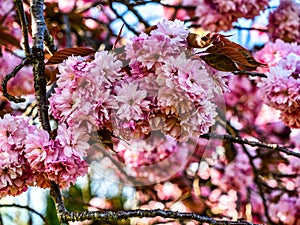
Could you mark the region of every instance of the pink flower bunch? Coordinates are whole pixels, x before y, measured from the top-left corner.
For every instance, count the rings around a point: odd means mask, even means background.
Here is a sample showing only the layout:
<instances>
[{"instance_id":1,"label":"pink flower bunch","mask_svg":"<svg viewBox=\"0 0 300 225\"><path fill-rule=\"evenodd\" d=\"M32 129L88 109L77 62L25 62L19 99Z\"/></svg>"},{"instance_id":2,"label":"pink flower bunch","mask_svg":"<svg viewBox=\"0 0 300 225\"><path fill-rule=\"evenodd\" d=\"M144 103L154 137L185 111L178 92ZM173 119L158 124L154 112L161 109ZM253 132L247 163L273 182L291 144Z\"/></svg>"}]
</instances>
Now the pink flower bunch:
<instances>
[{"instance_id":1,"label":"pink flower bunch","mask_svg":"<svg viewBox=\"0 0 300 225\"><path fill-rule=\"evenodd\" d=\"M290 53L277 64L277 65L270 67L270 71L266 73L267 78L263 78L259 84L263 97L264 101L270 106L281 111L281 119L285 122L287 126L291 127L300 128L300 116L299 112L300 106L299 88L300 82L299 76L300 68L300 54Z\"/></svg>"},{"instance_id":2,"label":"pink flower bunch","mask_svg":"<svg viewBox=\"0 0 300 225\"><path fill-rule=\"evenodd\" d=\"M208 132L210 127L214 124L216 114L214 98L227 90L225 73L215 71L206 67L204 63L189 50L186 40L188 33L182 22L178 21L171 22L164 20L148 33L142 33L125 46L125 52L112 52L102 51L95 54L94 59L89 61L82 57L70 57L59 66L57 85L55 92L49 99L52 113L56 119L70 129L77 127L83 127L88 135L84 135L84 140L95 135L97 131L110 132L113 151L117 154L116 158L121 160L129 169L132 176L142 177L153 182L163 177L167 177L176 173L182 165L177 162L187 160L188 152L194 150L195 146L185 146L184 154L178 149L184 149L184 144L180 145L177 141L184 141ZM68 138L56 138L65 146L68 142ZM65 147L65 152L77 147ZM162 174L163 168L170 168Z\"/></svg>"},{"instance_id":3,"label":"pink flower bunch","mask_svg":"<svg viewBox=\"0 0 300 225\"><path fill-rule=\"evenodd\" d=\"M270 37L271 40L274 41L279 38L280 39L284 40L286 42L295 42L300 43L300 4L295 1L291 0L283 0L275 11L271 12L269 16L268 33Z\"/></svg>"},{"instance_id":4,"label":"pink flower bunch","mask_svg":"<svg viewBox=\"0 0 300 225\"><path fill-rule=\"evenodd\" d=\"M221 30L226 31L232 28L232 23L237 21L241 17L249 19L253 19L255 16L259 15L260 10L264 10L268 5L269 0L262 0L264 1L256 0L250 0L252 1L244 0L235 0L231 1L215 0L199 0L195 12L195 16L199 18L197 22L203 29L212 31L216 32Z\"/></svg>"},{"instance_id":5,"label":"pink flower bunch","mask_svg":"<svg viewBox=\"0 0 300 225\"><path fill-rule=\"evenodd\" d=\"M71 183L75 183L78 176L84 176L87 172L88 166L82 157L86 156L86 152L90 146L87 143L89 138L86 134L85 128L79 128L75 129L72 127L67 128L65 124L57 126L57 137L53 140L49 138L49 135L46 131L37 129L34 133L28 135L26 139L25 150L25 156L28 160L33 172L40 178L37 181L37 185L44 188L49 187L49 181L54 181L63 188L68 187Z\"/></svg>"},{"instance_id":6,"label":"pink flower bunch","mask_svg":"<svg viewBox=\"0 0 300 225\"><path fill-rule=\"evenodd\" d=\"M216 94L223 90L223 78L221 73L214 73L206 69L202 61L190 57L193 53L188 51L186 43L186 39L188 32L184 27L182 22L176 20L172 22L163 21L157 25L157 29L152 30L149 34L143 33L132 40L132 42L125 47L127 59L130 59L129 66L131 67L132 77L139 81L142 89L147 91L147 99L155 103L155 105L149 105L149 109L150 118L149 122L152 130L160 130L178 139L185 140L190 136L196 136L208 132L208 128L214 124L214 116L216 115L215 106L212 100Z\"/></svg>"},{"instance_id":7,"label":"pink flower bunch","mask_svg":"<svg viewBox=\"0 0 300 225\"><path fill-rule=\"evenodd\" d=\"M278 39L274 42L269 42L259 51L255 53L255 58L260 62L268 65L268 67L260 67L258 68L260 72L268 72L270 67L273 66L277 65L278 63L286 58L288 54L293 53L300 55L300 46L295 43L287 43L281 40L282 39Z\"/></svg>"},{"instance_id":8,"label":"pink flower bunch","mask_svg":"<svg viewBox=\"0 0 300 225\"><path fill-rule=\"evenodd\" d=\"M0 181L0 196L11 195L18 195L27 190L29 186L35 185L44 188L49 187L49 182L54 181L63 188L68 187L70 184L75 182L78 176L84 176L87 172L87 164L83 159L84 153L81 152L90 147L86 145L85 131L80 132L79 128L71 135L71 130L63 125L58 127L57 136L54 140L50 139L49 135L46 131L38 129L37 126L29 125L29 117L13 116L6 114L3 119L0 119L0 130L1 134L0 139L0 162L1 166Z\"/></svg>"},{"instance_id":9,"label":"pink flower bunch","mask_svg":"<svg viewBox=\"0 0 300 225\"><path fill-rule=\"evenodd\" d=\"M214 124L214 118L216 114L215 105L212 101L214 97L226 89L223 74L207 70L202 61L189 57L194 54L188 50L186 39L188 32L181 21L170 22L163 20L148 34L142 33L137 37L133 38L131 43L125 46L126 60L122 54L114 54L103 51L96 53L94 60L87 62L81 57L71 57L59 66L59 75L55 92L49 100L53 114L60 122L66 122L70 127L85 120L89 127L96 125L96 129L109 128L116 136L126 139L145 137L150 134L151 130L159 130L166 134L181 140L185 140L191 136L196 136L208 132L209 127Z\"/></svg>"},{"instance_id":10,"label":"pink flower bunch","mask_svg":"<svg viewBox=\"0 0 300 225\"><path fill-rule=\"evenodd\" d=\"M24 153L24 144L27 134L32 132L34 127L29 126L29 122L27 118L19 117L20 116L14 117L8 114L6 114L3 119L0 119L0 186L0 196L2 197L7 195L11 195L15 196L20 194L28 189L28 185L32 185L34 180L33 171L32 171Z\"/></svg>"}]
</instances>

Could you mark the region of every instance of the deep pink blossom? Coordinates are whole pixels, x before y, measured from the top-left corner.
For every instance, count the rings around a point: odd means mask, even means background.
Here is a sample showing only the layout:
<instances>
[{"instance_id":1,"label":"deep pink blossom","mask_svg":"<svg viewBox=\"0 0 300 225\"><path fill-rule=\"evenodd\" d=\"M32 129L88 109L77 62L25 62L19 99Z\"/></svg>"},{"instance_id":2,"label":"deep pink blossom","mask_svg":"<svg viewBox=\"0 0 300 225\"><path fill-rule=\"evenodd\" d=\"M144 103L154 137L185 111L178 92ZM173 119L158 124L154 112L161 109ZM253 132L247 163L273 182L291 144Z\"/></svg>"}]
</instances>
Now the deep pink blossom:
<instances>
[{"instance_id":1,"label":"deep pink blossom","mask_svg":"<svg viewBox=\"0 0 300 225\"><path fill-rule=\"evenodd\" d=\"M27 135L25 143L25 147L24 152L29 164L33 171L37 173L41 172L45 170L45 163L51 161L57 156L56 149L53 148L48 132L44 130L37 129L35 132Z\"/></svg>"},{"instance_id":2,"label":"deep pink blossom","mask_svg":"<svg viewBox=\"0 0 300 225\"><path fill-rule=\"evenodd\" d=\"M271 12L269 16L268 33L272 42L279 38L286 42L295 42L300 43L300 4L295 1L291 0L283 0L285 1L281 1L279 6L272 12Z\"/></svg>"},{"instance_id":3,"label":"deep pink blossom","mask_svg":"<svg viewBox=\"0 0 300 225\"><path fill-rule=\"evenodd\" d=\"M197 22L204 29L216 32L222 30L226 31L232 28L232 23L237 21L239 18L243 17L249 19L251 19L260 14L258 13L267 7L269 1L265 0L261 1L255 0L247 1L249 0L235 0L231 1L213 0L199 0L197 4L194 5L198 7L195 9L195 14L199 19Z\"/></svg>"},{"instance_id":4,"label":"deep pink blossom","mask_svg":"<svg viewBox=\"0 0 300 225\"><path fill-rule=\"evenodd\" d=\"M64 188L69 187L71 183L74 184L79 176L83 176L87 174L88 170L88 165L82 158L77 155L73 155L69 157L65 155L64 154L63 150L58 148L58 153L57 157L52 160L45 165L45 171L49 180L54 181L62 188Z\"/></svg>"},{"instance_id":5,"label":"deep pink blossom","mask_svg":"<svg viewBox=\"0 0 300 225\"><path fill-rule=\"evenodd\" d=\"M290 53L275 66L270 67L270 72L267 73L267 78L263 78L259 84L262 94L264 101L270 106L281 111L281 117L285 123L289 126L298 128L300 124L300 119L298 111L299 111L300 105L299 87L300 83L299 75L300 69L300 56L294 53Z\"/></svg>"},{"instance_id":6,"label":"deep pink blossom","mask_svg":"<svg viewBox=\"0 0 300 225\"><path fill-rule=\"evenodd\" d=\"M10 114L6 114L3 118L0 119L0 182L0 196L12 195L15 196L20 194L28 189L28 185L32 185L34 180L33 172L27 160L24 156L24 144L26 136L34 131L34 127L29 125L29 118L25 117L17 116L11 116Z\"/></svg>"}]
</instances>

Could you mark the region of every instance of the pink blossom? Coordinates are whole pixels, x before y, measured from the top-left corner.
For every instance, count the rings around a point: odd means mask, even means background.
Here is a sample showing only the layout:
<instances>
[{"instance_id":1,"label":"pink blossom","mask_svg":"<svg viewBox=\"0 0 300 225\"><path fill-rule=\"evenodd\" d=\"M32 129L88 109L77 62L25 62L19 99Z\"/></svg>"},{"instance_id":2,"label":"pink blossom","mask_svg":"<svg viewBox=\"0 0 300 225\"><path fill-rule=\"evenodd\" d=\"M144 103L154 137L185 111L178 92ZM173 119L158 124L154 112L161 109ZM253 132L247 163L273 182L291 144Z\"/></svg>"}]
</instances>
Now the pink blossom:
<instances>
[{"instance_id":1,"label":"pink blossom","mask_svg":"<svg viewBox=\"0 0 300 225\"><path fill-rule=\"evenodd\" d=\"M189 94L192 99L200 101L202 99L208 99L212 98L213 94L213 85L212 80L207 71L201 63L197 60L187 59L185 53L181 53L178 57L170 57L167 61L166 59L165 65L161 67L162 72L156 71L156 73L163 74L158 76L166 76L166 81L165 82L167 86L171 87L176 86L176 88L181 89ZM163 86L163 83L159 84ZM164 79L162 78L160 82Z\"/></svg>"},{"instance_id":2,"label":"pink blossom","mask_svg":"<svg viewBox=\"0 0 300 225\"><path fill-rule=\"evenodd\" d=\"M52 143L50 140L48 132L44 130L37 129L34 133L30 134L27 135L25 143L25 150L24 148L25 156L34 172L39 173L45 170L45 162L49 162L55 158L56 152L57 151L53 148Z\"/></svg>"},{"instance_id":3,"label":"pink blossom","mask_svg":"<svg viewBox=\"0 0 300 225\"><path fill-rule=\"evenodd\" d=\"M269 18L268 30L269 32L268 33L272 41L274 41L278 38L281 39L286 42L295 42L300 43L300 4L295 1L291 0L285 0L280 2L280 4L277 8L277 9L270 13Z\"/></svg>"},{"instance_id":4,"label":"pink blossom","mask_svg":"<svg viewBox=\"0 0 300 225\"><path fill-rule=\"evenodd\" d=\"M31 130L29 126L29 118L24 118L20 116L13 116L9 114L5 114L3 118L4 119L0 119L0 145L1 147L0 152L3 151L9 150L13 147L22 148L23 146L23 142L28 134Z\"/></svg>"},{"instance_id":5,"label":"pink blossom","mask_svg":"<svg viewBox=\"0 0 300 225\"><path fill-rule=\"evenodd\" d=\"M183 21L177 20L172 21L174 22L168 22L167 20L163 20L157 24L157 29L154 30L150 32L150 35L155 37L156 36L162 36L170 40L171 44L174 45L179 45L184 46L184 43L188 35L188 31L185 27Z\"/></svg>"},{"instance_id":6,"label":"pink blossom","mask_svg":"<svg viewBox=\"0 0 300 225\"><path fill-rule=\"evenodd\" d=\"M131 83L127 84L125 83L121 86L123 87L117 86L115 88L116 95L114 99L114 104L112 107L116 110L116 114L119 120L123 120L125 119L128 121L132 119L135 120L143 119L146 112L149 111L149 107L150 101L144 100L147 96L147 92L145 90L141 90L138 86L140 84L136 83Z\"/></svg>"},{"instance_id":7,"label":"pink blossom","mask_svg":"<svg viewBox=\"0 0 300 225\"><path fill-rule=\"evenodd\" d=\"M64 154L66 157L70 157L73 155L77 155L80 157L85 157L90 146L88 143L88 141L90 137L87 132L87 130L85 126L79 126L79 125L71 127L68 127L64 124L58 126L56 140L63 150Z\"/></svg>"},{"instance_id":8,"label":"pink blossom","mask_svg":"<svg viewBox=\"0 0 300 225\"><path fill-rule=\"evenodd\" d=\"M269 5L267 0L262 1L254 0L249 1L247 0L236 0L232 1L212 0L199 0L195 11L195 15L200 19L196 22L204 29L212 31L218 31L222 30L226 31L232 28L232 23L237 21L239 18L243 17L248 19L252 19L257 15L259 15L260 10L264 9Z\"/></svg>"},{"instance_id":9,"label":"pink blossom","mask_svg":"<svg viewBox=\"0 0 300 225\"><path fill-rule=\"evenodd\" d=\"M132 43L127 45L125 48L127 56L127 59L135 59L142 64L142 66L147 68L148 70L152 68L155 64L159 64L160 62L164 62L164 60L173 55L179 54L186 46L183 42L188 33L181 22L177 20L175 21L168 21L164 20L158 24L158 28L150 32L150 36L144 33L140 34L139 37L133 38Z\"/></svg>"},{"instance_id":10,"label":"pink blossom","mask_svg":"<svg viewBox=\"0 0 300 225\"><path fill-rule=\"evenodd\" d=\"M84 78L86 73L90 70L91 66L88 62L85 62L86 59L82 57L78 56L70 56L69 58L63 61L63 63L58 66L59 73L57 75L58 80L57 81L57 86L61 88L66 87L76 87L80 81Z\"/></svg>"},{"instance_id":11,"label":"pink blossom","mask_svg":"<svg viewBox=\"0 0 300 225\"><path fill-rule=\"evenodd\" d=\"M49 180L54 181L62 188L64 188L69 187L71 183L75 183L77 179L77 177L86 175L88 171L88 164L81 158L77 155L73 154L70 158L63 154L63 149L57 149L58 153L57 157L46 163L45 167L45 171Z\"/></svg>"},{"instance_id":12,"label":"pink blossom","mask_svg":"<svg viewBox=\"0 0 300 225\"><path fill-rule=\"evenodd\" d=\"M55 89L55 94L52 95L49 99L51 110L55 118L60 120L61 121L65 121L71 114L74 110L75 107L72 107L75 105L77 97L77 93L68 88L59 88L59 87Z\"/></svg>"},{"instance_id":13,"label":"pink blossom","mask_svg":"<svg viewBox=\"0 0 300 225\"><path fill-rule=\"evenodd\" d=\"M0 152L0 196L3 197L7 195L17 196L24 192L28 189L28 186L33 184L33 174L31 170L29 165L23 155L22 155L20 150L15 149L13 150L9 150L4 152Z\"/></svg>"},{"instance_id":14,"label":"pink blossom","mask_svg":"<svg viewBox=\"0 0 300 225\"><path fill-rule=\"evenodd\" d=\"M300 67L300 56L294 53L290 53L281 61L277 65L270 67L270 72L267 73L267 78L263 78L259 84L262 94L264 101L270 106L275 108L281 110L281 118L288 126L293 127L299 127L300 124L299 113L298 113L300 105L299 87L300 83L299 75Z\"/></svg>"},{"instance_id":15,"label":"pink blossom","mask_svg":"<svg viewBox=\"0 0 300 225\"><path fill-rule=\"evenodd\" d=\"M28 162L24 156L24 143L26 136L34 131L34 127L29 125L29 118L25 117L17 116L11 116L10 114L6 114L3 118L0 119L0 133L1 131L0 140L0 196L12 195L14 196L18 195L27 190L28 186L33 184L33 173Z\"/></svg>"},{"instance_id":16,"label":"pink blossom","mask_svg":"<svg viewBox=\"0 0 300 225\"><path fill-rule=\"evenodd\" d=\"M106 84L115 82L118 79L123 75L120 71L122 64L114 55L109 53L106 51L102 51L100 52L96 52L95 57L93 61L93 67L91 70L91 74L94 78L97 85L101 86L104 82Z\"/></svg>"},{"instance_id":17,"label":"pink blossom","mask_svg":"<svg viewBox=\"0 0 300 225\"><path fill-rule=\"evenodd\" d=\"M295 43L287 43L281 40L282 39L278 39L274 42L269 42L259 51L255 53L255 58L259 61L266 64L270 67L271 66L277 65L281 60L287 57L290 53L294 53L298 55L300 55L300 46ZM258 67L261 72L268 72L269 68Z\"/></svg>"}]
</instances>

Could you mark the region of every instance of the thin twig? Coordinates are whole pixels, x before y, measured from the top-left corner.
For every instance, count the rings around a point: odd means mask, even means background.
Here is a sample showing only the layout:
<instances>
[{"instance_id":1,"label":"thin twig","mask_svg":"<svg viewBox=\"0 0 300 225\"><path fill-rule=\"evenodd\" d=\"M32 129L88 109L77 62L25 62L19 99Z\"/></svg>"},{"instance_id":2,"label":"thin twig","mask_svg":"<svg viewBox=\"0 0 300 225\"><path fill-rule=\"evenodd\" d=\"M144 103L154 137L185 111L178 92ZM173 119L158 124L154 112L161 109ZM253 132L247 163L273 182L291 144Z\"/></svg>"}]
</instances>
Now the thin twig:
<instances>
[{"instance_id":1,"label":"thin twig","mask_svg":"<svg viewBox=\"0 0 300 225\"><path fill-rule=\"evenodd\" d=\"M122 21L128 29L136 35L140 34L139 33L127 23L127 21L120 15L119 14L113 7L112 2L111 0L109 2L109 4L110 8L116 16L116 17Z\"/></svg>"},{"instance_id":2,"label":"thin twig","mask_svg":"<svg viewBox=\"0 0 300 225\"><path fill-rule=\"evenodd\" d=\"M10 79L16 76L19 71L28 63L28 60L24 59L22 63L15 67L13 71L9 74L7 74L4 78L2 82L2 88L3 96L7 98L7 99L16 103L26 102L25 101L27 100L23 98L18 98L14 96L9 94L7 88L7 84Z\"/></svg>"},{"instance_id":3,"label":"thin twig","mask_svg":"<svg viewBox=\"0 0 300 225\"><path fill-rule=\"evenodd\" d=\"M67 46L65 47L72 47L72 42L71 31L71 27L69 18L68 14L64 13L62 15L62 20L65 26L65 32L66 42Z\"/></svg>"},{"instance_id":4,"label":"thin twig","mask_svg":"<svg viewBox=\"0 0 300 225\"><path fill-rule=\"evenodd\" d=\"M49 224L45 217L40 213L38 212L34 209L28 206L25 206L17 204L0 204L0 208L7 207L15 207L23 209L25 209L36 214L43 220L46 225L48 225Z\"/></svg>"},{"instance_id":5,"label":"thin twig","mask_svg":"<svg viewBox=\"0 0 300 225\"><path fill-rule=\"evenodd\" d=\"M249 145L253 147L261 147L263 148L275 150L286 154L289 155L296 156L294 157L300 158L300 153L292 151L287 148L280 146L277 144L264 143L262 142L256 141L252 141L238 137L235 137L231 135L226 134L222 134L208 133L209 134L204 134L200 136L201 138L210 139L218 139L223 140L221 139L229 140L235 143L244 144Z\"/></svg>"},{"instance_id":6,"label":"thin twig","mask_svg":"<svg viewBox=\"0 0 300 225\"><path fill-rule=\"evenodd\" d=\"M23 5L23 1L19 0L14 0L18 13L19 18L21 23L22 33L23 38L23 42L25 53L26 58L30 58L31 54L31 50L29 45L28 28L28 23L26 17L26 16Z\"/></svg>"},{"instance_id":7,"label":"thin twig","mask_svg":"<svg viewBox=\"0 0 300 225\"><path fill-rule=\"evenodd\" d=\"M44 43L47 48L48 52L52 55L53 55L53 53L57 51L57 48L55 44L54 45L54 40L50 33L49 32L47 28L45 28L44 37Z\"/></svg>"},{"instance_id":8,"label":"thin twig","mask_svg":"<svg viewBox=\"0 0 300 225\"><path fill-rule=\"evenodd\" d=\"M233 26L234 29L241 30L250 30L248 31L252 30L264 32L267 32L269 30L265 29L258 28L252 27L247 27Z\"/></svg>"}]
</instances>

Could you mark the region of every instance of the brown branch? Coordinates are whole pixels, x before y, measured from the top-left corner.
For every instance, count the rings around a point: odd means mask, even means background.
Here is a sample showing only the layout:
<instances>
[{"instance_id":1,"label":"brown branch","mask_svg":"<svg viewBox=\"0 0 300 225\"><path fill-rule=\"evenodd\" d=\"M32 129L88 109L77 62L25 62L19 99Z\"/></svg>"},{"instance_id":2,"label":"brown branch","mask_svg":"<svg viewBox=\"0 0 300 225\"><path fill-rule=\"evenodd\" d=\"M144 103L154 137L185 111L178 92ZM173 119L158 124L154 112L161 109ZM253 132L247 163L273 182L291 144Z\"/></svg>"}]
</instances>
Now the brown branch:
<instances>
[{"instance_id":1,"label":"brown branch","mask_svg":"<svg viewBox=\"0 0 300 225\"><path fill-rule=\"evenodd\" d=\"M46 28L45 20L43 14L44 0L31 0L30 4L32 23L33 49L32 47L32 60L34 79L34 86L35 90L38 109L39 119L42 126L44 130L47 130L50 134L51 130L48 112L48 103L46 89L46 79L44 73L45 66L44 59L44 34L46 38L45 42L49 44L49 45L53 52L55 49L53 44L53 40ZM52 182L50 184L50 191L51 195L55 202L58 214L60 215L62 212L66 211L62 198L59 187L56 183Z\"/></svg>"},{"instance_id":2,"label":"brown branch","mask_svg":"<svg viewBox=\"0 0 300 225\"><path fill-rule=\"evenodd\" d=\"M134 7L134 5L130 4L128 1L116 0L115 1L123 4L126 5L127 9L133 13L137 18L139 21L140 22L144 24L145 28L150 27L150 25L140 14Z\"/></svg>"},{"instance_id":3,"label":"brown branch","mask_svg":"<svg viewBox=\"0 0 300 225\"><path fill-rule=\"evenodd\" d=\"M128 24L126 20L120 15L119 14L117 11L117 10L114 9L112 3L113 3L112 0L109 0L109 4L110 8L116 16L116 17L122 21L128 29L136 35L140 34L132 27L132 26Z\"/></svg>"},{"instance_id":4,"label":"brown branch","mask_svg":"<svg viewBox=\"0 0 300 225\"><path fill-rule=\"evenodd\" d=\"M238 137L235 137L231 135L226 134L222 134L208 133L209 134L204 134L200 136L201 138L210 139L218 139L223 140L223 139L231 141L235 143L244 144L249 145L253 147L260 147L264 148L278 151L286 154L289 155L296 156L294 157L300 158L300 153L292 151L287 148L280 146L277 144L264 143L262 142L256 141L252 141Z\"/></svg>"},{"instance_id":5,"label":"brown branch","mask_svg":"<svg viewBox=\"0 0 300 225\"><path fill-rule=\"evenodd\" d=\"M101 221L112 222L122 220L127 220L125 219L136 217L141 218L145 217L149 218L153 218L158 216L164 218L169 218L181 220L195 220L201 223L207 223L211 225L254 225L256 224L244 221L238 221L216 220L209 217L199 215L195 213L188 213L172 211L158 209L154 210L144 210L136 209L138 210L118 211L97 211L75 212L71 212L65 211L61 216L63 222L71 221L97 220Z\"/></svg>"},{"instance_id":6,"label":"brown branch","mask_svg":"<svg viewBox=\"0 0 300 225\"><path fill-rule=\"evenodd\" d=\"M44 73L45 66L44 61L44 37L46 26L43 13L44 1L42 0L30 0L30 9L32 21L32 33L33 41L32 56L32 60L34 80L34 86L38 109L40 123L41 123L42 127L50 133L51 131L49 120L48 109L48 102L46 96L46 79Z\"/></svg>"},{"instance_id":7,"label":"brown branch","mask_svg":"<svg viewBox=\"0 0 300 225\"><path fill-rule=\"evenodd\" d=\"M241 30L248 30L249 31L254 30L263 32L267 32L268 30L267 29L263 29L252 27L247 27L233 26L234 29Z\"/></svg>"},{"instance_id":8,"label":"brown branch","mask_svg":"<svg viewBox=\"0 0 300 225\"><path fill-rule=\"evenodd\" d=\"M21 24L23 40L23 42L25 53L26 58L30 58L31 54L31 50L29 45L28 28L28 23L26 17L26 16L23 5L23 1L19 0L14 0L15 5L17 9L18 14Z\"/></svg>"},{"instance_id":9,"label":"brown branch","mask_svg":"<svg viewBox=\"0 0 300 225\"><path fill-rule=\"evenodd\" d=\"M66 210L62 197L59 187L55 182L51 181L50 184L50 194L54 200L55 202L56 208L59 215L66 212Z\"/></svg>"},{"instance_id":10,"label":"brown branch","mask_svg":"<svg viewBox=\"0 0 300 225\"><path fill-rule=\"evenodd\" d=\"M7 99L16 103L26 102L25 101L27 100L23 98L18 98L14 96L9 94L7 88L7 84L10 79L16 76L19 71L26 65L28 61L25 58L22 63L15 67L13 71L9 74L7 74L4 78L2 82L2 88L3 96L7 98Z\"/></svg>"},{"instance_id":11,"label":"brown branch","mask_svg":"<svg viewBox=\"0 0 300 225\"><path fill-rule=\"evenodd\" d=\"M52 56L53 54L53 53L57 51L57 48L55 44L54 45L54 40L52 36L50 34L47 28L45 28L44 37L44 43L47 48L47 49Z\"/></svg>"}]
</instances>

